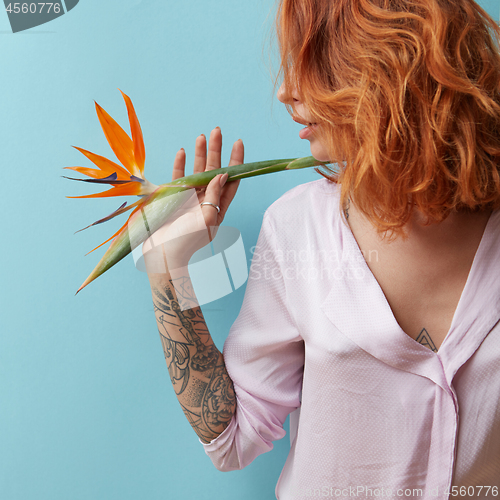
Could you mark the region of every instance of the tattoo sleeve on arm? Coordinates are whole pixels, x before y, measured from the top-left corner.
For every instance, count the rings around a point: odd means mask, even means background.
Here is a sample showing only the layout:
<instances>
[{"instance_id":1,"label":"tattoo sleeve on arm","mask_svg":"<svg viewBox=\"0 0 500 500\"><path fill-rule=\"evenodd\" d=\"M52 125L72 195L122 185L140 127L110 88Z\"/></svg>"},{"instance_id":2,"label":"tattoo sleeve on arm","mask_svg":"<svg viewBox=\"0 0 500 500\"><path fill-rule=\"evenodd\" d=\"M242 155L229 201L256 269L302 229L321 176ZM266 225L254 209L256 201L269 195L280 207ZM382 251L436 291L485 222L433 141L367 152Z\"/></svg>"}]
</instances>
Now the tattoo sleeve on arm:
<instances>
[{"instance_id":1,"label":"tattoo sleeve on arm","mask_svg":"<svg viewBox=\"0 0 500 500\"><path fill-rule=\"evenodd\" d=\"M227 373L221 356L220 362L213 372L211 380L207 389L203 403L203 416L207 426L215 433L220 433L229 423L234 413L233 409L236 403L233 385Z\"/></svg>"},{"instance_id":2,"label":"tattoo sleeve on arm","mask_svg":"<svg viewBox=\"0 0 500 500\"><path fill-rule=\"evenodd\" d=\"M222 354L214 345L200 307L182 310L177 294L187 292L183 300L196 302L194 295L190 297L192 286L185 280L181 289L177 281L175 289L171 280L164 280L159 282L151 281L154 309L168 371L175 391L184 413L191 425L202 441L209 442L219 435L229 424L235 412L236 402L233 384L226 370Z\"/></svg>"}]
</instances>

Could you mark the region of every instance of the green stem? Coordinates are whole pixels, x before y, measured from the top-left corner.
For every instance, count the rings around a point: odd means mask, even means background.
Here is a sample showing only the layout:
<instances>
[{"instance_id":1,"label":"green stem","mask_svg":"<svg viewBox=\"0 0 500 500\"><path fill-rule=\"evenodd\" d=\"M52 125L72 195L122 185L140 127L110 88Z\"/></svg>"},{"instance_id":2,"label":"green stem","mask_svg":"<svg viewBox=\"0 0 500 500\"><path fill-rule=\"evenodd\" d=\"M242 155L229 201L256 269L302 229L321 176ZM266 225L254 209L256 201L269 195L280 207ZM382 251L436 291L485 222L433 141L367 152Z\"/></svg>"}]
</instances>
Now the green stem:
<instances>
[{"instance_id":1,"label":"green stem","mask_svg":"<svg viewBox=\"0 0 500 500\"><path fill-rule=\"evenodd\" d=\"M311 157L295 159L282 159L248 163L230 166L211 170L183 177L162 186L173 186L180 185L188 187L197 187L206 186L216 175L221 174L228 173L228 180L233 180L280 171L288 169L303 168L314 166L319 166L324 164ZM299 159L301 163L296 163ZM292 164L297 166L290 167Z\"/></svg>"}]
</instances>

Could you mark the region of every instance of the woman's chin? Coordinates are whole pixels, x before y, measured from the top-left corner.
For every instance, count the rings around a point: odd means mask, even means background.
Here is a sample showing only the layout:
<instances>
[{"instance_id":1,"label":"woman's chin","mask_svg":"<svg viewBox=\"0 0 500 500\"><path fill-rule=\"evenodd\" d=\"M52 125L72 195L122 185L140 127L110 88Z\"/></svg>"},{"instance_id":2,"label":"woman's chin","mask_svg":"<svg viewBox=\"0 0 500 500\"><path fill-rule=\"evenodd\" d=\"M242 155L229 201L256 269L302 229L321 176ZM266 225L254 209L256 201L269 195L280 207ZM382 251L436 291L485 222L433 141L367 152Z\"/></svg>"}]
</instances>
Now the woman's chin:
<instances>
[{"instance_id":1,"label":"woman's chin","mask_svg":"<svg viewBox=\"0 0 500 500\"><path fill-rule=\"evenodd\" d=\"M326 149L323 145L319 144L317 140L312 140L310 146L311 154L316 160L325 162L329 161L329 155Z\"/></svg>"}]
</instances>

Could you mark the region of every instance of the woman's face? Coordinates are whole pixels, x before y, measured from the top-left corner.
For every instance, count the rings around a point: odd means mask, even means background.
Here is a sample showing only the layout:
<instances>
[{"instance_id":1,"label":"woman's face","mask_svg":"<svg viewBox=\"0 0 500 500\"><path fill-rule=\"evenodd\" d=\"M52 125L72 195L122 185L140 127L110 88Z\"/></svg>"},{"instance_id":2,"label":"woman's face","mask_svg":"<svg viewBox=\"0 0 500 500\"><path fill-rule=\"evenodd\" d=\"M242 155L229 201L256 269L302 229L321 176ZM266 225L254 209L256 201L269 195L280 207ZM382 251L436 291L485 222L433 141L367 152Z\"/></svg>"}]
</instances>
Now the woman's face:
<instances>
[{"instance_id":1,"label":"woman's face","mask_svg":"<svg viewBox=\"0 0 500 500\"><path fill-rule=\"evenodd\" d=\"M283 83L279 89L277 95L278 98L281 102L290 104L293 109L293 114L292 119L296 122L306 126L299 133L299 138L310 140L310 147L312 156L320 161L329 161L329 156L326 147L320 141L315 132L320 125L311 122L310 116L304 104L300 101L299 96L295 89L293 89L290 95L291 99L287 99Z\"/></svg>"}]
</instances>

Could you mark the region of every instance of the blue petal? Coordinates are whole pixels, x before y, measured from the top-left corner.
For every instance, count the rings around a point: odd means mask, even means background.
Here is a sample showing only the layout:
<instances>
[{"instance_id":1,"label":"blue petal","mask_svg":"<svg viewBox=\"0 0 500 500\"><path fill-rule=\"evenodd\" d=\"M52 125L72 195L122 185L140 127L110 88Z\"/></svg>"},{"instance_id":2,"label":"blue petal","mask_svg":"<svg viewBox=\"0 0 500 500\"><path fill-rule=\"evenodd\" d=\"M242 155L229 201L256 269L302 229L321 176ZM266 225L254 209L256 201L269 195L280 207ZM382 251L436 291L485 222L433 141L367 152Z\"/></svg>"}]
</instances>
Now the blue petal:
<instances>
[{"instance_id":1,"label":"blue petal","mask_svg":"<svg viewBox=\"0 0 500 500\"><path fill-rule=\"evenodd\" d=\"M122 210L127 204L127 202L124 202L120 207L109 215L93 223L88 226L77 231L74 234L94 225L107 221L124 212L128 210L130 207L124 210Z\"/></svg>"}]
</instances>

